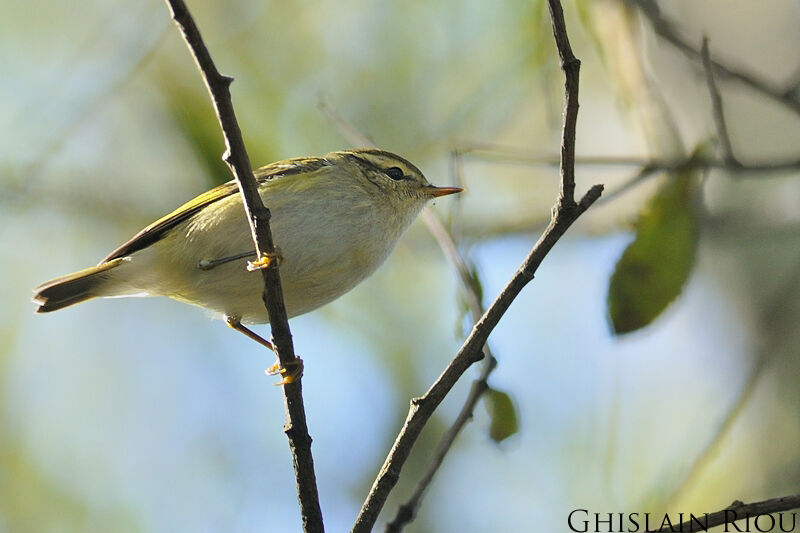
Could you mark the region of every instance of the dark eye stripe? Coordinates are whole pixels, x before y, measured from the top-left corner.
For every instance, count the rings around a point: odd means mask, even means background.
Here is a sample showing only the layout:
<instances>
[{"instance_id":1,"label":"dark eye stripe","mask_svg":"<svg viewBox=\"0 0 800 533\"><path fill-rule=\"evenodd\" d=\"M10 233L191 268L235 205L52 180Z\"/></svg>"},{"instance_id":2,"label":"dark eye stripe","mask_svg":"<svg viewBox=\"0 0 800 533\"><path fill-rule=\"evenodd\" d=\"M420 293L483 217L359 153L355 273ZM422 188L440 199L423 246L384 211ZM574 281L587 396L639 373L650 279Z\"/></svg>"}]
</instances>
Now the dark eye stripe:
<instances>
[{"instance_id":1,"label":"dark eye stripe","mask_svg":"<svg viewBox=\"0 0 800 533\"><path fill-rule=\"evenodd\" d=\"M401 180L405 177L402 168L396 167L390 167L383 172L390 178L394 180Z\"/></svg>"}]
</instances>

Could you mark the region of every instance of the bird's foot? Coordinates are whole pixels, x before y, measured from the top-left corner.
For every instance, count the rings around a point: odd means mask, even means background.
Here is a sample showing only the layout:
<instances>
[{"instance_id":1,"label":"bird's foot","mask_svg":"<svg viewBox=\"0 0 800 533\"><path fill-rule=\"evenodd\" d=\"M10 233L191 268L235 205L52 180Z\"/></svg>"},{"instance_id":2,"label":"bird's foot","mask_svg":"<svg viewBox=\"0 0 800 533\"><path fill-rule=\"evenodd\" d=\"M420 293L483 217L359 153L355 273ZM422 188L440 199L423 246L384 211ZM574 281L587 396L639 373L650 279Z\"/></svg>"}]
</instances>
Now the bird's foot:
<instances>
[{"instance_id":1,"label":"bird's foot","mask_svg":"<svg viewBox=\"0 0 800 533\"><path fill-rule=\"evenodd\" d=\"M267 268L275 262L276 266L280 267L283 261L283 257L279 248L276 247L274 252L262 254L260 258L254 261L248 261L247 266L247 271L253 271Z\"/></svg>"},{"instance_id":2,"label":"bird's foot","mask_svg":"<svg viewBox=\"0 0 800 533\"><path fill-rule=\"evenodd\" d=\"M281 382L274 384L279 386L295 382L302 376L304 365L302 359L296 356L295 359L284 366L277 362L264 371L269 376L280 375L282 378Z\"/></svg>"}]
</instances>

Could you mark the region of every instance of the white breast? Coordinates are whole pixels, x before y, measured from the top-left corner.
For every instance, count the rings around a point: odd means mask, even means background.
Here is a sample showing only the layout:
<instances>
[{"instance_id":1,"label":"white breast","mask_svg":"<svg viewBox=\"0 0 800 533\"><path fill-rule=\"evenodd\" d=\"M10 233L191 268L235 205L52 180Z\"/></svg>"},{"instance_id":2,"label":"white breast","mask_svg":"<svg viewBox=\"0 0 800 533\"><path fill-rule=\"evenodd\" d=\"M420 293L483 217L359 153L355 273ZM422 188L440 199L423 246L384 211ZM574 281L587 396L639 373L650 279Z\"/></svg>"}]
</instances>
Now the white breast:
<instances>
[{"instance_id":1,"label":"white breast","mask_svg":"<svg viewBox=\"0 0 800 533\"><path fill-rule=\"evenodd\" d=\"M366 193L353 198L352 190L346 202L332 180L328 190L317 190L308 200L304 195L303 206L297 203L298 191L269 192L262 197L272 213L271 226L274 239L283 257L280 273L287 311L290 317L308 312L344 294L372 273L383 263L419 210L415 208L408 213L393 212L388 204L377 203ZM249 323L267 323L266 311L261 298L263 279L260 273L245 271L246 259L230 262L205 271L198 268L199 261L224 258L254 249L239 196L234 195L217 202L194 217L173 229L165 238L134 254L124 273L131 291L166 296L204 307L228 316L237 316Z\"/></svg>"}]
</instances>

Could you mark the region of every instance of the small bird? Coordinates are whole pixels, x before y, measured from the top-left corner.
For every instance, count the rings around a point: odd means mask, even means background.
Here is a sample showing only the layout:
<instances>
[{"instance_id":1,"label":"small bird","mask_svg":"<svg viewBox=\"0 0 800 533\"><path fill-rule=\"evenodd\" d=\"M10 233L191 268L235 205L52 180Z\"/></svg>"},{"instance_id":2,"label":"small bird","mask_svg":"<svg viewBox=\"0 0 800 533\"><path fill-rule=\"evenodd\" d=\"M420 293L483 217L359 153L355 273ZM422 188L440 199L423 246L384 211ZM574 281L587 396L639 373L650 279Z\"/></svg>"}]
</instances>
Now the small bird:
<instances>
[{"instance_id":1,"label":"small bird","mask_svg":"<svg viewBox=\"0 0 800 533\"><path fill-rule=\"evenodd\" d=\"M322 157L298 158L276 162L254 171L259 193L272 215L270 226L280 254L280 275L288 317L305 314L343 295L375 271L385 261L398 240L430 199L463 191L455 187L435 187L429 183L418 168L400 156L376 148L332 152ZM202 194L148 226L106 256L98 265L49 281L35 288L33 299L42 314L98 297L157 295L204 307L225 318L228 325L266 345L270 344L241 324L269 322L262 298L263 278L245 268L256 255L237 184L233 180Z\"/></svg>"}]
</instances>

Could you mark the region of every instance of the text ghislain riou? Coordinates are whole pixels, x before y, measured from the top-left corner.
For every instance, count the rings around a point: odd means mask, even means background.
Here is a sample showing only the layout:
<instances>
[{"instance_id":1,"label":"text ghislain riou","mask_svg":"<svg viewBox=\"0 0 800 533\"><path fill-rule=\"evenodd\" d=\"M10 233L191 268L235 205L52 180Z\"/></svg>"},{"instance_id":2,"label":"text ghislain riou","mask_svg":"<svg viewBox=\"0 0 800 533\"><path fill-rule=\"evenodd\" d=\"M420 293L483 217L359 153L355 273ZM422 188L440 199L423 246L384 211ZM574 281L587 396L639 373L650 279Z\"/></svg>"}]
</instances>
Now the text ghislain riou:
<instances>
[{"instance_id":1,"label":"text ghislain riou","mask_svg":"<svg viewBox=\"0 0 800 533\"><path fill-rule=\"evenodd\" d=\"M644 513L603 513L591 512L586 509L575 509L568 515L568 524L570 531L577 533L654 533L660 531L676 532L689 531L706 531L711 527L721 527L720 532L790 532L797 531L797 513L755 514L739 514L733 509L725 510L722 523L709 521L709 514L697 515L689 513L666 514Z\"/></svg>"}]
</instances>

